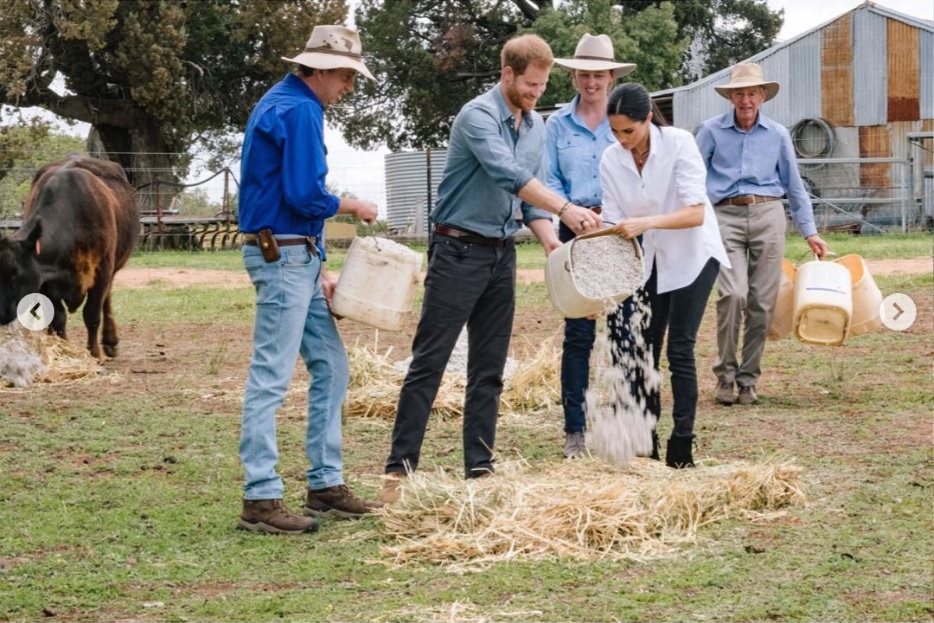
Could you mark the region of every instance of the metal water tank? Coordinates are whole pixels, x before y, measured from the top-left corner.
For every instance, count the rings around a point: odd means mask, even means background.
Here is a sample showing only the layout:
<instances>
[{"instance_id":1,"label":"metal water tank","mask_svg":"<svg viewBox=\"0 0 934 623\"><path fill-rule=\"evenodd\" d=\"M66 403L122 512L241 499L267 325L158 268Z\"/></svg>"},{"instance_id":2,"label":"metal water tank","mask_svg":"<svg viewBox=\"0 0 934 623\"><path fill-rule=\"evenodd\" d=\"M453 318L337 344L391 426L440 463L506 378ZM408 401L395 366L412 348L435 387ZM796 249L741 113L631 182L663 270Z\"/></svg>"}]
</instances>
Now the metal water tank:
<instances>
[{"instance_id":1,"label":"metal water tank","mask_svg":"<svg viewBox=\"0 0 934 623\"><path fill-rule=\"evenodd\" d=\"M416 233L426 233L427 211L434 208L437 198L438 186L442 176L446 160L446 149L432 149L388 154L384 156L387 218L390 229L395 232Z\"/></svg>"}]
</instances>

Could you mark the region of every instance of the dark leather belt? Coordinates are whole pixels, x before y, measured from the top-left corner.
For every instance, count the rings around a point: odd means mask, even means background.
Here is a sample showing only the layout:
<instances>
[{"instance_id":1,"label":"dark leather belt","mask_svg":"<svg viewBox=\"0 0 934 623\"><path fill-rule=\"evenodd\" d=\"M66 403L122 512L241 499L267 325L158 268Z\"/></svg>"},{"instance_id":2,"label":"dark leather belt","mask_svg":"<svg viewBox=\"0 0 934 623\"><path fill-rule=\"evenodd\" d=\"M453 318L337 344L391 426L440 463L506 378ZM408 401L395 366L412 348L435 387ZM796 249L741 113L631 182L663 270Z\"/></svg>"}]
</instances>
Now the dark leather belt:
<instances>
[{"instance_id":1,"label":"dark leather belt","mask_svg":"<svg viewBox=\"0 0 934 623\"><path fill-rule=\"evenodd\" d=\"M276 241L279 246L293 246L304 245L313 255L318 255L317 242L317 238L312 235L307 237L285 238L276 238ZM243 234L243 244L250 246L259 246L256 234Z\"/></svg>"},{"instance_id":2,"label":"dark leather belt","mask_svg":"<svg viewBox=\"0 0 934 623\"><path fill-rule=\"evenodd\" d=\"M583 207L588 207L592 212L598 215L602 214L602 206L585 206Z\"/></svg>"},{"instance_id":3,"label":"dark leather belt","mask_svg":"<svg viewBox=\"0 0 934 623\"><path fill-rule=\"evenodd\" d=\"M493 238L484 237L479 235L457 229L441 224L436 224L433 231L437 234L458 239L468 243L494 247L503 245L507 239Z\"/></svg>"},{"instance_id":4,"label":"dark leather belt","mask_svg":"<svg viewBox=\"0 0 934 623\"><path fill-rule=\"evenodd\" d=\"M778 197L753 195L740 195L721 200L716 206L732 205L735 206L749 205L782 200Z\"/></svg>"}]
</instances>

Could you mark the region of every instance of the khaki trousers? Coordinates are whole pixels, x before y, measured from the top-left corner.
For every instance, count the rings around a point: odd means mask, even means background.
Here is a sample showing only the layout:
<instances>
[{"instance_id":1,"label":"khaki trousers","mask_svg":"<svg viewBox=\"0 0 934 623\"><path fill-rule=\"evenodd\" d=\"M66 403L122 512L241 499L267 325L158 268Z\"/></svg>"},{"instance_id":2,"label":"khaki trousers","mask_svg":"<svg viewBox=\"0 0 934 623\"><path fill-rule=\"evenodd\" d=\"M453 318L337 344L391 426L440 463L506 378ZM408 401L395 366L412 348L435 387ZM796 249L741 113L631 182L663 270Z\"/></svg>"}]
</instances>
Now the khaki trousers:
<instances>
[{"instance_id":1,"label":"khaki trousers","mask_svg":"<svg viewBox=\"0 0 934 623\"><path fill-rule=\"evenodd\" d=\"M712 370L721 382L736 383L741 386L754 386L761 373L760 366L768 329L780 285L786 223L784 207L780 200L745 206L718 205L715 209L722 239L732 267L721 267L718 275L717 326L718 356ZM736 360L740 325L744 325L741 361Z\"/></svg>"}]
</instances>

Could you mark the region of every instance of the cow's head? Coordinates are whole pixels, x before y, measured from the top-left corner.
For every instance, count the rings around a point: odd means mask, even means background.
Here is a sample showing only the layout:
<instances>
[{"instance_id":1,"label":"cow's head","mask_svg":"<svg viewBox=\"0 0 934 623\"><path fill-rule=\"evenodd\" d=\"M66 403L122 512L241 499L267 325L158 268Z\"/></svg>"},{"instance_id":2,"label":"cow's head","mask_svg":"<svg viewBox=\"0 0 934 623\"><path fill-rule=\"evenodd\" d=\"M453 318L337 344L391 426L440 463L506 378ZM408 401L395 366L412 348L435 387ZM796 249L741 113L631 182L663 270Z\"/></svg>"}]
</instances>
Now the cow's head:
<instances>
[{"instance_id":1,"label":"cow's head","mask_svg":"<svg viewBox=\"0 0 934 623\"><path fill-rule=\"evenodd\" d=\"M6 325L16 319L18 302L28 294L39 292L41 284L41 274L38 260L39 244L42 228L40 223L37 219L23 238L21 230L15 238L0 237L0 325Z\"/></svg>"}]
</instances>

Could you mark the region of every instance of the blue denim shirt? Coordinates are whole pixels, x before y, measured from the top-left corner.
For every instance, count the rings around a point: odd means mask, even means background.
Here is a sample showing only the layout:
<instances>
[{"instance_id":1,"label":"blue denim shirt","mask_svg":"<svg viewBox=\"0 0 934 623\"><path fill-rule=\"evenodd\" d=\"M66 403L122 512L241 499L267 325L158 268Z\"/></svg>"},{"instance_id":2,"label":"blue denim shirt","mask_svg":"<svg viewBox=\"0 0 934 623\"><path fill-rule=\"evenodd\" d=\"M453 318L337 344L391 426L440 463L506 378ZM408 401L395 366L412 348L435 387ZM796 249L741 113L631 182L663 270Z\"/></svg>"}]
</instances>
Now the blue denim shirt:
<instances>
[{"instance_id":1,"label":"blue denim shirt","mask_svg":"<svg viewBox=\"0 0 934 623\"><path fill-rule=\"evenodd\" d=\"M817 234L812 205L799 173L793 146L788 130L759 111L756 123L748 133L736 126L734 112L732 111L705 121L697 131L696 142L708 171L707 190L711 202L715 205L724 199L738 195L787 196L792 217L800 233L805 237Z\"/></svg>"},{"instance_id":2,"label":"blue denim shirt","mask_svg":"<svg viewBox=\"0 0 934 623\"><path fill-rule=\"evenodd\" d=\"M252 112L245 130L241 159L241 176L239 194L239 221L241 232L253 233L268 227L277 235L316 236L319 240L319 249L323 257L324 250L321 240L325 219L334 215L339 208L339 198L326 191L325 180L328 170L324 140L324 125L323 106L314 93L299 77L289 74L262 97Z\"/></svg>"},{"instance_id":3,"label":"blue denim shirt","mask_svg":"<svg viewBox=\"0 0 934 623\"><path fill-rule=\"evenodd\" d=\"M520 227L517 217L526 223L539 218L551 219L551 214L519 200L516 194L534 177L543 178L544 121L535 111L524 113L519 132L515 131L515 117L508 108L499 83L490 90L465 104L456 117L452 127L443 176L439 185L437 206L431 213L430 220L490 238L505 238L514 234Z\"/></svg>"},{"instance_id":4,"label":"blue denim shirt","mask_svg":"<svg viewBox=\"0 0 934 623\"><path fill-rule=\"evenodd\" d=\"M603 119L595 131L591 131L580 119L576 112L579 94L573 101L552 114L546 122L546 184L549 188L577 205L590 207L602 205L602 191L599 175L599 164L606 148L616 143L607 118Z\"/></svg>"}]
</instances>

